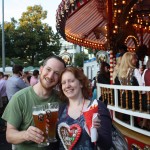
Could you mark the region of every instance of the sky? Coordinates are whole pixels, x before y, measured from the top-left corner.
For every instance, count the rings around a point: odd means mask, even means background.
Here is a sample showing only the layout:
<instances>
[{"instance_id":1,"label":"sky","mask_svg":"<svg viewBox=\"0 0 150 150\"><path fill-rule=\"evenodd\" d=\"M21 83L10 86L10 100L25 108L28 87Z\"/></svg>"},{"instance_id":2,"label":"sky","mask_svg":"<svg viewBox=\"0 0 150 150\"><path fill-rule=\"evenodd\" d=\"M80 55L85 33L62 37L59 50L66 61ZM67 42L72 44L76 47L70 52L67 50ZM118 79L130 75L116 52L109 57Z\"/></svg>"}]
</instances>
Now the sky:
<instances>
[{"instance_id":1,"label":"sky","mask_svg":"<svg viewBox=\"0 0 150 150\"><path fill-rule=\"evenodd\" d=\"M26 11L27 11L27 7L29 6L40 5L44 8L42 9L45 10L48 12L47 17L48 18L43 21L43 22L48 23L52 28L55 33L56 29L56 26L55 28L56 22L56 11L58 7L58 6L61 2L63 0L4 0L4 21L6 21L10 22L12 17L14 17L17 21L20 17L21 18L22 13ZM2 0L0 2L0 11L1 11L0 13L2 14ZM1 14L0 17L0 25L2 22L2 16Z\"/></svg>"}]
</instances>

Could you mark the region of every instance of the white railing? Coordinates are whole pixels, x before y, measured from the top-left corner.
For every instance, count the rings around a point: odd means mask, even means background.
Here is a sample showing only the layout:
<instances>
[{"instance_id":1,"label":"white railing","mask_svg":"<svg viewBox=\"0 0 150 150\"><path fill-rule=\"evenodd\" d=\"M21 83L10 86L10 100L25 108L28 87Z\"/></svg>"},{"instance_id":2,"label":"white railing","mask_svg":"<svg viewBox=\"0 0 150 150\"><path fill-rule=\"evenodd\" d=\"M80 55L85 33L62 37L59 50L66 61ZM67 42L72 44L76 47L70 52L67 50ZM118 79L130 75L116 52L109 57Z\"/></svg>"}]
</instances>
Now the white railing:
<instances>
[{"instance_id":1,"label":"white railing","mask_svg":"<svg viewBox=\"0 0 150 150\"><path fill-rule=\"evenodd\" d=\"M99 98L101 96L106 98L106 94L108 94L109 101L110 101L108 105L108 109L113 111L113 117L112 115L114 121L125 127L137 132L143 134L147 136L150 136L150 132L146 130L139 128L135 126L134 125L134 117L138 117L148 119L150 119L150 114L149 112L150 110L145 111L147 112L142 111L142 109L140 106L139 110L131 109L127 108L123 108L120 106L119 105L120 97L118 97L118 92L123 91L139 91L140 95L144 93L148 94L147 106L148 105L150 105L150 87L140 86L129 86L111 85L101 84L97 83L97 97ZM118 113L126 114L130 116L130 121L131 122L127 123L121 120L116 117L116 113L114 112L120 112ZM141 97L140 100L139 105L141 105L142 101ZM110 89L111 93L110 91L111 94L109 95L108 93ZM133 105L134 107L134 101L132 100ZM105 92L105 96L104 94ZM104 90L106 91L103 91Z\"/></svg>"}]
</instances>

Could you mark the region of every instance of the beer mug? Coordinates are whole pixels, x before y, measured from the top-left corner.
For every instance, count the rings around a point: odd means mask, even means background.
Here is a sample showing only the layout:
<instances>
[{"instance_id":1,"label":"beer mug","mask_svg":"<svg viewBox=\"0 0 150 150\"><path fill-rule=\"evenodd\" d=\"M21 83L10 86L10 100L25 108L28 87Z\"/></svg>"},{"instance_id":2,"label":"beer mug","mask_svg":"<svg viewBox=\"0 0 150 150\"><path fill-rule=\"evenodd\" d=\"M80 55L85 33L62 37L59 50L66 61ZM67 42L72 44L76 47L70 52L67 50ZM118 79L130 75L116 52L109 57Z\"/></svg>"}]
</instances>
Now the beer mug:
<instances>
[{"instance_id":1,"label":"beer mug","mask_svg":"<svg viewBox=\"0 0 150 150\"><path fill-rule=\"evenodd\" d=\"M33 113L33 118L35 126L41 130L42 130L44 134L43 133L44 139L44 141L42 143L38 144L38 147L42 147L50 145L49 144L47 132L46 125L46 112L44 110L44 106L42 105L35 105L37 106L33 106L32 110L33 109L32 115Z\"/></svg>"},{"instance_id":2,"label":"beer mug","mask_svg":"<svg viewBox=\"0 0 150 150\"><path fill-rule=\"evenodd\" d=\"M45 108L46 113L47 117L48 121L49 119L48 126L48 134L49 142L57 142L56 135L56 126L58 118L58 113L59 103L57 102L51 102L53 103L48 103Z\"/></svg>"}]
</instances>

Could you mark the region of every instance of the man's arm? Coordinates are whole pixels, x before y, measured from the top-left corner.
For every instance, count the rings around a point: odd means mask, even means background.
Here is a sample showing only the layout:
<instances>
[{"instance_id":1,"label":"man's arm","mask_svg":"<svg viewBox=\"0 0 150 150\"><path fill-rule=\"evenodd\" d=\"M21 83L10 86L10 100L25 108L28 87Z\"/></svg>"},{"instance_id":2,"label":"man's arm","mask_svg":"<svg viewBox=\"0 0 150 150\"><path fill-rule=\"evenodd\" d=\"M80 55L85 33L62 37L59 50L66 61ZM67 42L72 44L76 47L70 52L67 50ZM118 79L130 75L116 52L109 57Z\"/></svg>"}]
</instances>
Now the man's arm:
<instances>
[{"instance_id":1,"label":"man's arm","mask_svg":"<svg viewBox=\"0 0 150 150\"><path fill-rule=\"evenodd\" d=\"M19 144L26 141L32 141L38 143L39 143L43 142L44 138L43 136L43 132L37 128L33 126L30 126L27 130L23 131L19 131L12 125L8 123L7 122L6 138L9 143L15 144Z\"/></svg>"}]
</instances>

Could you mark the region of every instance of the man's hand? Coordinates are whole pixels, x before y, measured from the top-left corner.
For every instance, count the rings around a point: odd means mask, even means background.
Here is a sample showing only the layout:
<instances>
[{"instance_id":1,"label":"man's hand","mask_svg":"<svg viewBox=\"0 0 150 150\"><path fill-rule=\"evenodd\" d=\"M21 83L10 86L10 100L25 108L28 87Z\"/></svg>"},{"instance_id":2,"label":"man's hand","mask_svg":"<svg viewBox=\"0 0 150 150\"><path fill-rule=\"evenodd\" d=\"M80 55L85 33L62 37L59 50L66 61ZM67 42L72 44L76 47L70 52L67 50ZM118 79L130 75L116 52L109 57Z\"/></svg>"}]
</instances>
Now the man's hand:
<instances>
[{"instance_id":1,"label":"man's hand","mask_svg":"<svg viewBox=\"0 0 150 150\"><path fill-rule=\"evenodd\" d=\"M6 137L8 142L14 144L19 144L26 141L32 141L38 143L39 143L43 142L44 138L43 134L44 134L41 130L33 126L30 126L27 130L23 131L20 131L17 129L12 125L7 122L7 126Z\"/></svg>"},{"instance_id":2,"label":"man's hand","mask_svg":"<svg viewBox=\"0 0 150 150\"><path fill-rule=\"evenodd\" d=\"M43 142L44 138L43 134L44 134L41 130L33 126L30 126L26 131L24 137L26 141L31 141L35 142L39 144L39 143Z\"/></svg>"}]
</instances>

